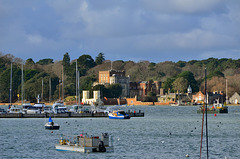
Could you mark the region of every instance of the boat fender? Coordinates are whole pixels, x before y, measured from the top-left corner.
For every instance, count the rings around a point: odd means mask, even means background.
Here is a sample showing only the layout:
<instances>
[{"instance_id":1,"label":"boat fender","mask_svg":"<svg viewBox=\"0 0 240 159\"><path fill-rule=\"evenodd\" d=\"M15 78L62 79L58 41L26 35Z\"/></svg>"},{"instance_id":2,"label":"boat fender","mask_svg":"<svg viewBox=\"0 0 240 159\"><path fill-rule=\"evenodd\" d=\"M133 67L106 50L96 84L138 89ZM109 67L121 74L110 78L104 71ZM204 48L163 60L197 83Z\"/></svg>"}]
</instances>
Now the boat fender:
<instances>
[{"instance_id":1,"label":"boat fender","mask_svg":"<svg viewBox=\"0 0 240 159\"><path fill-rule=\"evenodd\" d=\"M106 149L103 142L104 141L100 141L98 145L99 151L100 152L106 152Z\"/></svg>"}]
</instances>

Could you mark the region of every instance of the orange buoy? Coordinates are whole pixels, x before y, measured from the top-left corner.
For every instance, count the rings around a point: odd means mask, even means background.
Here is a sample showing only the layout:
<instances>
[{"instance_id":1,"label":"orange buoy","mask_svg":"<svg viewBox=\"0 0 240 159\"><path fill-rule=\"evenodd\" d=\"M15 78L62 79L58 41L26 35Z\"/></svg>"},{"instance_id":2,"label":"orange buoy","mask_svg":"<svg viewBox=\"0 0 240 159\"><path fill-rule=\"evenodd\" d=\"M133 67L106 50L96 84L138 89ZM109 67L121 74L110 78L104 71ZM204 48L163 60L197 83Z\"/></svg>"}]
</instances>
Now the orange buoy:
<instances>
[{"instance_id":1,"label":"orange buoy","mask_svg":"<svg viewBox=\"0 0 240 159\"><path fill-rule=\"evenodd\" d=\"M213 115L216 116L216 114Z\"/></svg>"}]
</instances>

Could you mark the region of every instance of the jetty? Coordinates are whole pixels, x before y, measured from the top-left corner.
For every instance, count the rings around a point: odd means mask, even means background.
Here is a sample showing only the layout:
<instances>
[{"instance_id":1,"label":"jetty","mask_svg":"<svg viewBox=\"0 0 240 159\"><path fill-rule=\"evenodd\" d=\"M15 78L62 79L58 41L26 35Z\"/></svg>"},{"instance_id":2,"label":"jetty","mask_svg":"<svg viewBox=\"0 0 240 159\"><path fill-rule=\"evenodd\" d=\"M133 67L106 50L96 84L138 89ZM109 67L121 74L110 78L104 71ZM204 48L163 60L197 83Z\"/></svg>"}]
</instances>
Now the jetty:
<instances>
[{"instance_id":1,"label":"jetty","mask_svg":"<svg viewBox=\"0 0 240 159\"><path fill-rule=\"evenodd\" d=\"M57 114L51 113L33 114L16 113L12 113L0 114L0 118L50 118L48 117L55 118L109 118L108 113L96 112L98 113L75 113L69 112L67 113L63 113ZM140 112L142 111L140 109L139 112L132 112L128 111L127 113L128 113L130 117L144 117L144 112Z\"/></svg>"}]
</instances>

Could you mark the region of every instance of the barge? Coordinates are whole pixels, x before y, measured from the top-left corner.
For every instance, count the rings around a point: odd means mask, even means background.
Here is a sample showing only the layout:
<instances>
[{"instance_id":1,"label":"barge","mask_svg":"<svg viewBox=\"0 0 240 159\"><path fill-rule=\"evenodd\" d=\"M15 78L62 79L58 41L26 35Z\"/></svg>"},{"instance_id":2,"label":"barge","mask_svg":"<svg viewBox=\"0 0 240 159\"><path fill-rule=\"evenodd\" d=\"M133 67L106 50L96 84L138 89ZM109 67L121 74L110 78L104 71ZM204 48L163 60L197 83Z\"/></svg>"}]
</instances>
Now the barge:
<instances>
[{"instance_id":1,"label":"barge","mask_svg":"<svg viewBox=\"0 0 240 159\"><path fill-rule=\"evenodd\" d=\"M68 136L62 135L59 141L59 144L55 145L56 150L59 151L69 151L86 153L97 152L114 152L114 148L112 142L112 138L109 137L108 133L102 133L101 138L98 136L90 136L87 134L81 134L78 136Z\"/></svg>"}]
</instances>

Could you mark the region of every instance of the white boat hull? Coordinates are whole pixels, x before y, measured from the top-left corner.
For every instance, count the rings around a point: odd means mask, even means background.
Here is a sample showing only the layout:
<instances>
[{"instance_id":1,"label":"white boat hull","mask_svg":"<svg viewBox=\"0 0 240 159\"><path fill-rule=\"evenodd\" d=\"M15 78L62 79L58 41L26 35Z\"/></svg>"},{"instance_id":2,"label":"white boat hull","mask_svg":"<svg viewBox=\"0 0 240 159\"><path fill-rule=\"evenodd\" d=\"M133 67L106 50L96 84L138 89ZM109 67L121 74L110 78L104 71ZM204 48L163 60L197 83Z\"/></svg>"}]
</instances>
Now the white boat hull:
<instances>
[{"instance_id":1,"label":"white boat hull","mask_svg":"<svg viewBox=\"0 0 240 159\"><path fill-rule=\"evenodd\" d=\"M85 147L77 146L63 145L57 144L59 145L55 145L57 151L71 151L78 152L87 153L94 152L98 152L97 149L97 147ZM114 152L114 150L113 146L108 146L110 147L104 147L106 148L106 152Z\"/></svg>"}]
</instances>

